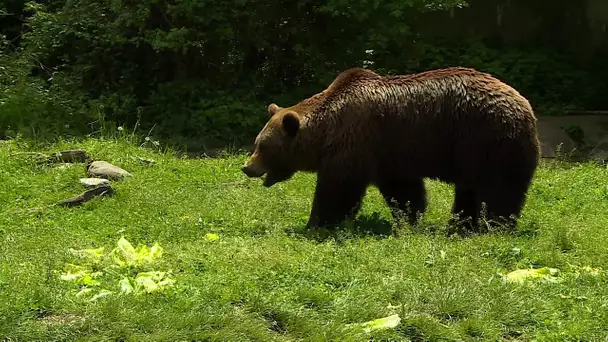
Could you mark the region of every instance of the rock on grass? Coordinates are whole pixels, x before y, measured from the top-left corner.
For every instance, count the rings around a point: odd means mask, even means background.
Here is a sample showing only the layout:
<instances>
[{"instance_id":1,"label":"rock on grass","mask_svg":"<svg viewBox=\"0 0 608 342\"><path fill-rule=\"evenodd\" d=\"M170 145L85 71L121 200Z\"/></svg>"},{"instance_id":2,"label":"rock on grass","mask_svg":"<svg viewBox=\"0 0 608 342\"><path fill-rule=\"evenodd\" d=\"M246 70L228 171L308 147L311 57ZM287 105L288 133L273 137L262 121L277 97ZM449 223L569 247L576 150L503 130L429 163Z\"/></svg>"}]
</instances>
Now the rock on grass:
<instances>
[{"instance_id":1,"label":"rock on grass","mask_svg":"<svg viewBox=\"0 0 608 342\"><path fill-rule=\"evenodd\" d=\"M105 185L105 186L110 185L110 181L106 179L102 178L80 178L79 180L82 185L86 188L93 188L98 186Z\"/></svg>"},{"instance_id":2,"label":"rock on grass","mask_svg":"<svg viewBox=\"0 0 608 342\"><path fill-rule=\"evenodd\" d=\"M111 164L105 161L90 161L87 166L87 173L89 177L96 178L112 179L116 180L126 177L132 176L129 172L117 166Z\"/></svg>"},{"instance_id":3,"label":"rock on grass","mask_svg":"<svg viewBox=\"0 0 608 342\"><path fill-rule=\"evenodd\" d=\"M109 186L100 186L93 189L88 190L77 196L60 201L57 205L67 207L73 207L78 206L96 197L101 196L111 196L114 194L114 190Z\"/></svg>"}]
</instances>

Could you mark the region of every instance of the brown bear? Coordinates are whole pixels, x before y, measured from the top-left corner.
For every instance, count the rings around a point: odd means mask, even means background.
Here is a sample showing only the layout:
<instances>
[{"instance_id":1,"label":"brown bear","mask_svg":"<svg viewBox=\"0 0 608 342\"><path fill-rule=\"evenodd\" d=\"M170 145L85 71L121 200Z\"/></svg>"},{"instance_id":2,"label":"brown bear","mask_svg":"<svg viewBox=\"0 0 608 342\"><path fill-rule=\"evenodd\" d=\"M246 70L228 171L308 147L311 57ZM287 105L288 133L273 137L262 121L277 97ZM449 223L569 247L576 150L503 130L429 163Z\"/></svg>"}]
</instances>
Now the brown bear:
<instances>
[{"instance_id":1,"label":"brown bear","mask_svg":"<svg viewBox=\"0 0 608 342\"><path fill-rule=\"evenodd\" d=\"M265 177L263 184L267 187L289 179L298 171L317 172L317 183L307 228L336 224L355 215L359 209L368 185L376 185L394 214L409 209L408 220L413 225L428 206L423 178L436 179L456 186L452 213L469 224L469 228L477 227L483 201L489 220L514 227L520 215L529 186L539 162L540 152L535 115L529 102L516 90L489 74L468 68L452 67L409 75L381 76L370 70L359 68L348 69L337 76L327 89L291 107L282 108L273 103L268 108L270 118L256 138L254 152L241 170L249 177Z\"/></svg>"}]
</instances>

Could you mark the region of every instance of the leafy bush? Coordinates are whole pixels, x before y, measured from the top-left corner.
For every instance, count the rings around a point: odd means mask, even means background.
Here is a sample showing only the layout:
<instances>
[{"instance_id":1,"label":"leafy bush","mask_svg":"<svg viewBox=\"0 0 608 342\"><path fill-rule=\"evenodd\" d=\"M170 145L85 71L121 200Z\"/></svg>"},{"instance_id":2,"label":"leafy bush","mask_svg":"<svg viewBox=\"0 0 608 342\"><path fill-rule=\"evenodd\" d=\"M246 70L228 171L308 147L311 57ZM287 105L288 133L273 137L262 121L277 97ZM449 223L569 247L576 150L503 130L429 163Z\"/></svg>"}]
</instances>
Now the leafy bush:
<instances>
[{"instance_id":1,"label":"leafy bush","mask_svg":"<svg viewBox=\"0 0 608 342\"><path fill-rule=\"evenodd\" d=\"M95 119L82 103L82 96L76 92L69 92L70 84L64 79L51 77L47 80L27 75L28 63L23 59L18 59L11 55L0 55L0 137L11 137L19 133L32 137L42 139L48 139L62 135L79 134L87 130L87 124Z\"/></svg>"},{"instance_id":2,"label":"leafy bush","mask_svg":"<svg viewBox=\"0 0 608 342\"><path fill-rule=\"evenodd\" d=\"M341 71L350 67L368 65L382 73L407 73L455 65L468 66L490 72L514 86L530 99L540 115L557 113L564 108L587 108L601 105L606 90L605 77L608 73L604 66L602 72L577 65L548 47L529 48L510 46L499 49L488 48L479 41L442 41L426 39L417 26L422 12L447 10L467 5L463 0L354 1L334 0L323 3L309 0L252 2L235 0L221 2L204 0L118 2L109 0L37 1L10 0L5 7L0 7L0 32L8 32L9 37L0 38L0 74L0 135L17 131L38 137L71 134L87 134L119 125L147 131L154 129L156 136L193 145L250 142L265 120L266 107L271 101L287 106L321 90Z\"/></svg>"},{"instance_id":3,"label":"leafy bush","mask_svg":"<svg viewBox=\"0 0 608 342\"><path fill-rule=\"evenodd\" d=\"M393 60L387 61L386 64L396 66L389 71L408 72L414 72L450 66L462 66L474 68L491 73L514 87L530 100L540 115L554 115L560 113L565 109L577 109L593 107L597 105L599 98L603 99L608 90L605 80L593 74L591 70L585 70L578 66L566 56L548 47L510 47L499 49L492 49L477 41L472 40L467 42L447 42L435 41L431 43L422 42L416 45L414 49L407 52L407 56L392 55ZM395 60L400 57L407 59L406 63Z\"/></svg>"},{"instance_id":4,"label":"leafy bush","mask_svg":"<svg viewBox=\"0 0 608 342\"><path fill-rule=\"evenodd\" d=\"M325 86L338 72L348 67L360 65L367 56L366 49L381 50L393 41L407 37L410 31L408 23L414 12L437 10L463 5L463 0L357 2L331 1L323 5L307 0L287 3L280 1L258 2L231 0L227 2L203 1L155 1L125 2L86 0L64 2L51 0L24 4L23 11L29 15L23 37L21 58L29 56L37 62L28 64L33 73L42 79L49 77L60 78L69 86L54 89L55 82L47 87L47 101L63 99L65 92L83 93L83 97L65 97L98 110L107 124L139 125L142 129L156 128L165 136L212 141L237 141L251 138L264 119L266 106L273 98L291 103L318 90L317 85ZM54 123L68 123L63 118L72 112L54 108L59 113L48 117ZM16 125L15 117L6 116L5 125ZM41 118L29 115L26 121L31 123Z\"/></svg>"},{"instance_id":5,"label":"leafy bush","mask_svg":"<svg viewBox=\"0 0 608 342\"><path fill-rule=\"evenodd\" d=\"M266 105L262 102L255 99L251 93L236 93L215 89L206 82L177 82L158 85L158 89L149 97L145 111L145 121L156 123L165 137L175 136L192 141L203 141L213 145L228 141L239 143L252 143L247 138L254 136L267 118Z\"/></svg>"}]
</instances>

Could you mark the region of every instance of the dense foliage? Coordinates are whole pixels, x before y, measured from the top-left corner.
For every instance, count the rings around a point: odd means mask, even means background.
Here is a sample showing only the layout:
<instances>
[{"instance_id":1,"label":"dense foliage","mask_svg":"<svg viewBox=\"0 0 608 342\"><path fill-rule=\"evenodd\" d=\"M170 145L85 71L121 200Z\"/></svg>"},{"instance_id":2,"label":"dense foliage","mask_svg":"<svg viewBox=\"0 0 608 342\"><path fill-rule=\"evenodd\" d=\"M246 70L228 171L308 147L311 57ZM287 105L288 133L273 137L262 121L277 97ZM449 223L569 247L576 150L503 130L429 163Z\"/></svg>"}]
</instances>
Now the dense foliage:
<instances>
[{"instance_id":1,"label":"dense foliage","mask_svg":"<svg viewBox=\"0 0 608 342\"><path fill-rule=\"evenodd\" d=\"M425 36L419 27L426 12L441 11L467 6L463 0L314 1L176 0L41 0L35 1L7 0L0 7L0 29L2 33L0 55L0 137L19 133L39 137L51 135L92 133L118 125L145 130L177 142L204 143L249 142L265 119L265 107L270 102L291 103L320 90L341 70L353 66L370 65L380 72L405 73L453 65L471 66L493 73L518 87L544 114L567 107L583 108L596 106L605 88L601 75L575 66L567 58L550 48L505 46L492 48L475 39L439 41Z\"/></svg>"}]
</instances>

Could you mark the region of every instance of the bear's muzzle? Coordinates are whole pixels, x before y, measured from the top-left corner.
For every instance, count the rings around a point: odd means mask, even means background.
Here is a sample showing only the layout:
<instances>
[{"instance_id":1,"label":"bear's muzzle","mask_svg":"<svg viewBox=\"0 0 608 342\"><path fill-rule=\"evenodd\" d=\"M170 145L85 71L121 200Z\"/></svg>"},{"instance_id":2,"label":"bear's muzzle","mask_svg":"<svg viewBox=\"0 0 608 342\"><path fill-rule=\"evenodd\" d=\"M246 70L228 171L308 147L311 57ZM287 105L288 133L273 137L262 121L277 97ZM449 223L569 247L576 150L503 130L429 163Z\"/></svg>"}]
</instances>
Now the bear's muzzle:
<instances>
[{"instance_id":1,"label":"bear's muzzle","mask_svg":"<svg viewBox=\"0 0 608 342\"><path fill-rule=\"evenodd\" d=\"M253 178L257 178L263 176L265 172L263 172L252 167L250 166L252 165L246 165L241 168L241 169L248 177Z\"/></svg>"}]
</instances>

